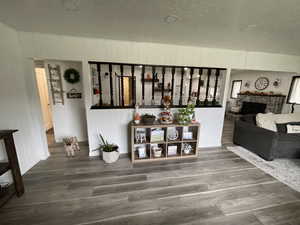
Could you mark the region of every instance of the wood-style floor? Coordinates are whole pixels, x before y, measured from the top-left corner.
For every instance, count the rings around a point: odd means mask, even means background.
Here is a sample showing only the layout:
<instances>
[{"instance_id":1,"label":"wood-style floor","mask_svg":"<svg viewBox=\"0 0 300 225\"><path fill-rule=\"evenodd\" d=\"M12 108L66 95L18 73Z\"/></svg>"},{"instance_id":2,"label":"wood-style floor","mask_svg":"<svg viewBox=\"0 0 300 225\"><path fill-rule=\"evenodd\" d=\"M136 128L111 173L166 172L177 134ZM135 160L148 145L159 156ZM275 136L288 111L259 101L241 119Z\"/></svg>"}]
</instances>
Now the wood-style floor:
<instances>
[{"instance_id":1,"label":"wood-style floor","mask_svg":"<svg viewBox=\"0 0 300 225\"><path fill-rule=\"evenodd\" d=\"M14 198L0 210L0 225L7 225L125 225L176 225L180 224L189 225L300 225L300 194L273 178L231 152L221 148L201 150L198 159L186 161L160 162L132 166L127 158L123 158L113 165L106 165L98 159L90 159L82 153L74 158L68 159L61 153L55 153L46 161L41 162L25 175L26 194L20 199Z\"/></svg>"},{"instance_id":2,"label":"wood-style floor","mask_svg":"<svg viewBox=\"0 0 300 225\"><path fill-rule=\"evenodd\" d=\"M234 121L233 120L229 120L226 118L225 117L224 122L222 137L222 145L232 145L233 143L234 124Z\"/></svg>"}]
</instances>

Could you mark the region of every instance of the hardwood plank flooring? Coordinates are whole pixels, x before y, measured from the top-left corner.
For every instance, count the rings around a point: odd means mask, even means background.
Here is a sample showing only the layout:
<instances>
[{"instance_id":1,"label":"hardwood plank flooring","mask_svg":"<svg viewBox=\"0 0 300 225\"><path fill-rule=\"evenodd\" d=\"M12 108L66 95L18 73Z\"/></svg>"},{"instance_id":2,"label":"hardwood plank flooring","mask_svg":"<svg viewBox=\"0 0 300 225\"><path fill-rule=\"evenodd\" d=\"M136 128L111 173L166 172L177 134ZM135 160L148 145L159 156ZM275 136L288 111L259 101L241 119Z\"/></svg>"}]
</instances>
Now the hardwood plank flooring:
<instances>
[{"instance_id":1,"label":"hardwood plank flooring","mask_svg":"<svg viewBox=\"0 0 300 225\"><path fill-rule=\"evenodd\" d=\"M234 120L230 120L225 117L224 122L222 137L222 144L225 145L232 145L233 143L234 124Z\"/></svg>"},{"instance_id":2,"label":"hardwood plank flooring","mask_svg":"<svg viewBox=\"0 0 300 225\"><path fill-rule=\"evenodd\" d=\"M105 164L97 158L89 158L84 150L74 158L67 158L57 148L55 152L48 160L39 163L24 176L26 192L22 198L14 198L0 210L0 225L7 225L111 225L115 224L122 225L180 225L300 225L300 194L272 177L236 155L222 148L213 148L211 149L200 149L199 158L181 161L157 162L134 165L131 164L128 158L122 158L116 164L110 165Z\"/></svg>"}]
</instances>

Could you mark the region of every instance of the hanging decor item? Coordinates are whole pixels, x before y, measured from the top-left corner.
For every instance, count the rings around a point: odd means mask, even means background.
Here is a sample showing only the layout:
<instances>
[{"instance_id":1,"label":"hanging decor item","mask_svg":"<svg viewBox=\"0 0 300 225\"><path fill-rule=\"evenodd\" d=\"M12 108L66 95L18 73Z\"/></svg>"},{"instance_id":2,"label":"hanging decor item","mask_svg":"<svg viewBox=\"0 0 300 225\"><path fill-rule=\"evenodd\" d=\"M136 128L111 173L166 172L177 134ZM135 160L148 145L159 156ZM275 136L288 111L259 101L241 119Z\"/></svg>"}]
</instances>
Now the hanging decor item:
<instances>
[{"instance_id":1,"label":"hanging decor item","mask_svg":"<svg viewBox=\"0 0 300 225\"><path fill-rule=\"evenodd\" d=\"M250 88L251 82L250 81L246 81L244 85L245 88Z\"/></svg>"},{"instance_id":2,"label":"hanging decor item","mask_svg":"<svg viewBox=\"0 0 300 225\"><path fill-rule=\"evenodd\" d=\"M57 65L48 64L49 78L52 96L52 99L53 105L60 104L64 105L64 93L62 83L61 72L60 67L61 66Z\"/></svg>"},{"instance_id":3,"label":"hanging decor item","mask_svg":"<svg viewBox=\"0 0 300 225\"><path fill-rule=\"evenodd\" d=\"M269 79L266 77L259 77L255 82L255 88L258 90L265 90L269 85Z\"/></svg>"},{"instance_id":4,"label":"hanging decor item","mask_svg":"<svg viewBox=\"0 0 300 225\"><path fill-rule=\"evenodd\" d=\"M70 99L78 99L82 98L82 93L78 92L77 89L73 88L68 92L67 93L67 98Z\"/></svg>"},{"instance_id":5,"label":"hanging decor item","mask_svg":"<svg viewBox=\"0 0 300 225\"><path fill-rule=\"evenodd\" d=\"M273 83L273 85L275 88L279 88L280 84L281 86L281 81L278 77Z\"/></svg>"},{"instance_id":6,"label":"hanging decor item","mask_svg":"<svg viewBox=\"0 0 300 225\"><path fill-rule=\"evenodd\" d=\"M76 69L71 68L67 69L64 73L64 79L69 83L74 84L79 82L80 80L80 76L79 72Z\"/></svg>"}]
</instances>

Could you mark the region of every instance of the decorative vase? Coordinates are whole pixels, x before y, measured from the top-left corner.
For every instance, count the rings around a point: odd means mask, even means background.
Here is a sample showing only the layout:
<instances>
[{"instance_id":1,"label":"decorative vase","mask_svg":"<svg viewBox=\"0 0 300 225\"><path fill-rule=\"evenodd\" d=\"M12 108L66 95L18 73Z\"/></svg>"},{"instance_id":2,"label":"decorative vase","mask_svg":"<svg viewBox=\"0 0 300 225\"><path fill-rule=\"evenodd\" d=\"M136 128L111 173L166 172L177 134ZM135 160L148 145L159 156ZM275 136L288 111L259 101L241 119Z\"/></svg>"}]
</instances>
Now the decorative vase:
<instances>
[{"instance_id":1,"label":"decorative vase","mask_svg":"<svg viewBox=\"0 0 300 225\"><path fill-rule=\"evenodd\" d=\"M119 153L117 150L118 150L118 146L115 146L114 149L115 151L108 152L104 151L102 151L102 159L107 163L113 163L117 161L119 157L120 154Z\"/></svg>"},{"instance_id":2,"label":"decorative vase","mask_svg":"<svg viewBox=\"0 0 300 225\"><path fill-rule=\"evenodd\" d=\"M162 148L158 147L152 147L153 156L156 158L157 158L161 157L162 153Z\"/></svg>"}]
</instances>

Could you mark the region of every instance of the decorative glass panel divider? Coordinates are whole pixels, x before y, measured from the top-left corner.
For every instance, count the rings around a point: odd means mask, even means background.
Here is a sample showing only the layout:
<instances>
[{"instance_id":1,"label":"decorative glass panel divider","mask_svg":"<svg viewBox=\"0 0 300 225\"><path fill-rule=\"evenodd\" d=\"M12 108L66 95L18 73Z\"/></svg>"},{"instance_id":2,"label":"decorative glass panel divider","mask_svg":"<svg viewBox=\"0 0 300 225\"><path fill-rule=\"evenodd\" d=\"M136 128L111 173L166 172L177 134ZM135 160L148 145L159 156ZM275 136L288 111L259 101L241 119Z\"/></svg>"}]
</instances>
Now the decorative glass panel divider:
<instances>
[{"instance_id":1,"label":"decorative glass panel divider","mask_svg":"<svg viewBox=\"0 0 300 225\"><path fill-rule=\"evenodd\" d=\"M113 108L133 108L137 103L142 107L162 107L162 100L164 96L171 96L172 102L172 107L185 107L189 102L193 102L198 107L221 107L220 102L220 85L227 69L223 68L191 67L160 65L146 65L108 62L99 62L89 61L92 76L93 102L92 109Z\"/></svg>"}]
</instances>

